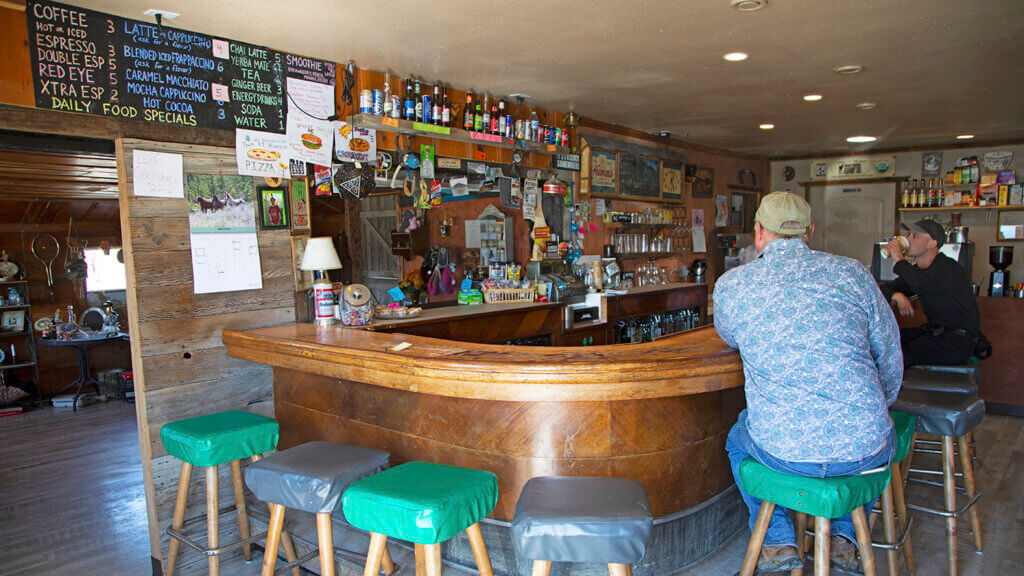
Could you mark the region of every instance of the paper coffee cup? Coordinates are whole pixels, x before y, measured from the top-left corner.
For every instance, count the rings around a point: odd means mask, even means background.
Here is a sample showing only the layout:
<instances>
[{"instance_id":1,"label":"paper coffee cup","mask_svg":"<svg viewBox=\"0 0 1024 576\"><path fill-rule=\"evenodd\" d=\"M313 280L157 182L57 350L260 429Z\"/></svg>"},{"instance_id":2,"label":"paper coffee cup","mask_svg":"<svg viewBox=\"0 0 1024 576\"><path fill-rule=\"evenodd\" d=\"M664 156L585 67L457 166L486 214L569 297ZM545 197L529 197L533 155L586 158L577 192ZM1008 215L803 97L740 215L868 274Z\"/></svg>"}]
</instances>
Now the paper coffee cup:
<instances>
[{"instance_id":1,"label":"paper coffee cup","mask_svg":"<svg viewBox=\"0 0 1024 576\"><path fill-rule=\"evenodd\" d=\"M907 238L903 236L898 236L894 239L900 244L901 248L901 253L905 253L909 246ZM883 246L881 249L881 254L883 258L887 259L891 257L890 251L888 246Z\"/></svg>"}]
</instances>

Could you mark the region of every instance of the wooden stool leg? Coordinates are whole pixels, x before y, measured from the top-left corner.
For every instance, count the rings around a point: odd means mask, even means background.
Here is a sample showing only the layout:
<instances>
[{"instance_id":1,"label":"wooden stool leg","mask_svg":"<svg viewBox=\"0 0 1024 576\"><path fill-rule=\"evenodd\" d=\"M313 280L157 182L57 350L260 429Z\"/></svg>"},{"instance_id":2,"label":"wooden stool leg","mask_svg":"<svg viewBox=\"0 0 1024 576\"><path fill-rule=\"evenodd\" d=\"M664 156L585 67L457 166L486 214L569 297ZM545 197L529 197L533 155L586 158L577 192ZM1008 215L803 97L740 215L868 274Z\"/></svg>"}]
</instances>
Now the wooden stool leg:
<instances>
[{"instance_id":1,"label":"wooden stool leg","mask_svg":"<svg viewBox=\"0 0 1024 576\"><path fill-rule=\"evenodd\" d=\"M763 501L759 511L745 557L740 572L740 576L753 576L768 527L775 508L775 504L767 501Z\"/></svg>"},{"instance_id":2,"label":"wooden stool leg","mask_svg":"<svg viewBox=\"0 0 1024 576\"><path fill-rule=\"evenodd\" d=\"M902 481L905 486L909 477L911 465L918 436L917 432L915 432L912 437L909 451L906 458L902 462Z\"/></svg>"},{"instance_id":3,"label":"wooden stool leg","mask_svg":"<svg viewBox=\"0 0 1024 576\"><path fill-rule=\"evenodd\" d=\"M466 529L471 547L478 570L481 576L493 576L493 572L491 564L479 523L475 523Z\"/></svg>"},{"instance_id":4,"label":"wooden stool leg","mask_svg":"<svg viewBox=\"0 0 1024 576\"><path fill-rule=\"evenodd\" d=\"M425 560L426 576L442 576L442 571L441 552L440 543L423 545L424 550Z\"/></svg>"},{"instance_id":5,"label":"wooden stool leg","mask_svg":"<svg viewBox=\"0 0 1024 576\"><path fill-rule=\"evenodd\" d=\"M250 537L250 530L243 490L243 484L240 465L240 461L237 460L230 462L231 477L236 507L236 513L241 539L246 539ZM243 547L243 555L246 562L251 561L251 545L246 543Z\"/></svg>"},{"instance_id":6,"label":"wooden stool leg","mask_svg":"<svg viewBox=\"0 0 1024 576\"><path fill-rule=\"evenodd\" d=\"M321 576L335 576L335 564L332 525L330 513L316 513L316 519L321 570ZM382 556L384 550L382 550L378 556Z\"/></svg>"},{"instance_id":7,"label":"wooden stool leg","mask_svg":"<svg viewBox=\"0 0 1024 576\"><path fill-rule=\"evenodd\" d=\"M893 473L892 481L894 505L898 520L898 527L900 531L904 530L908 522L908 517L904 494L904 487L900 480L902 477L902 468L905 463L892 463ZM911 541L909 534L902 548L909 575L914 576L916 572Z\"/></svg>"},{"instance_id":8,"label":"wooden stool leg","mask_svg":"<svg viewBox=\"0 0 1024 576\"><path fill-rule=\"evenodd\" d=\"M890 480L890 485L886 487L882 495L882 517L885 540L887 544L894 544L898 537L896 527L896 522L893 499L893 484L899 481L894 477ZM898 558L897 551L893 549L891 550L886 550L887 566L889 576L898 576Z\"/></svg>"},{"instance_id":9,"label":"wooden stool leg","mask_svg":"<svg viewBox=\"0 0 1024 576\"><path fill-rule=\"evenodd\" d=\"M802 562L804 559L804 553L807 536L806 532L807 526L808 516L801 512L795 512L796 517L795 528L795 532L798 554Z\"/></svg>"},{"instance_id":10,"label":"wooden stool leg","mask_svg":"<svg viewBox=\"0 0 1024 576\"><path fill-rule=\"evenodd\" d=\"M630 570L630 565L626 564L618 563L608 563L609 572L610 576L629 576Z\"/></svg>"},{"instance_id":11,"label":"wooden stool leg","mask_svg":"<svg viewBox=\"0 0 1024 576\"><path fill-rule=\"evenodd\" d=\"M532 568L531 576L549 576L551 568L552 562L550 561L538 560L534 560Z\"/></svg>"},{"instance_id":12,"label":"wooden stool leg","mask_svg":"<svg viewBox=\"0 0 1024 576\"><path fill-rule=\"evenodd\" d=\"M367 554L367 562L364 569L364 576L377 576L381 566L382 559L386 545L387 535L371 532L369 546Z\"/></svg>"},{"instance_id":13,"label":"wooden stool leg","mask_svg":"<svg viewBox=\"0 0 1024 576\"><path fill-rule=\"evenodd\" d=\"M174 529L181 530L184 520L186 509L189 485L191 480L192 470L192 465L186 462L182 462L177 495L174 509L172 525ZM180 541L170 537L166 569L166 576L174 576L177 556L179 551Z\"/></svg>"},{"instance_id":14,"label":"wooden stool leg","mask_svg":"<svg viewBox=\"0 0 1024 576\"><path fill-rule=\"evenodd\" d=\"M423 545L416 543L414 546L415 568L416 576L426 576L425 553Z\"/></svg>"},{"instance_id":15,"label":"wooden stool leg","mask_svg":"<svg viewBox=\"0 0 1024 576\"><path fill-rule=\"evenodd\" d=\"M290 562L294 562L297 558L293 542L290 535L287 531L282 531L280 537L280 545L284 548L286 558L290 564ZM293 576L301 576L301 570L299 566L295 566L291 570ZM251 461L255 463L263 457L259 454L251 456ZM272 506L268 503L271 513L272 511Z\"/></svg>"},{"instance_id":16,"label":"wooden stool leg","mask_svg":"<svg viewBox=\"0 0 1024 576\"><path fill-rule=\"evenodd\" d=\"M206 468L206 504L208 539L208 548L216 548L219 546L219 508L218 466L211 466ZM219 576L219 555L208 555L208 572L209 576Z\"/></svg>"},{"instance_id":17,"label":"wooden stool leg","mask_svg":"<svg viewBox=\"0 0 1024 576\"><path fill-rule=\"evenodd\" d=\"M874 553L871 543L871 538L864 509L861 505L851 512L861 558L861 566L864 572L865 576L877 576L877 570L875 562Z\"/></svg>"},{"instance_id":18,"label":"wooden stool leg","mask_svg":"<svg viewBox=\"0 0 1024 576\"><path fill-rule=\"evenodd\" d=\"M261 572L261 576L273 576L279 549L284 519L285 506L269 503L270 513L270 517L266 542L266 547Z\"/></svg>"},{"instance_id":19,"label":"wooden stool leg","mask_svg":"<svg viewBox=\"0 0 1024 576\"><path fill-rule=\"evenodd\" d=\"M381 566L385 576L390 576L395 570L395 566L388 548L385 544L382 557L382 562Z\"/></svg>"},{"instance_id":20,"label":"wooden stool leg","mask_svg":"<svg viewBox=\"0 0 1024 576\"><path fill-rule=\"evenodd\" d=\"M955 472L953 437L945 436L942 441L942 455L944 498L946 511L955 513L957 506ZM957 559L957 520L955 516L946 517L948 576L957 576L958 572Z\"/></svg>"},{"instance_id":21,"label":"wooden stool leg","mask_svg":"<svg viewBox=\"0 0 1024 576\"><path fill-rule=\"evenodd\" d=\"M814 576L829 576L831 563L831 524L828 518L815 517L815 538L814 547L815 551L814 570Z\"/></svg>"},{"instance_id":22,"label":"wooden stool leg","mask_svg":"<svg viewBox=\"0 0 1024 576\"><path fill-rule=\"evenodd\" d=\"M968 499L973 497L976 490L976 486L973 468L973 464L966 435L957 439L959 446L960 457L966 495ZM977 553L983 552L983 546L979 514L977 505L970 507L969 514L969 518Z\"/></svg>"}]
</instances>

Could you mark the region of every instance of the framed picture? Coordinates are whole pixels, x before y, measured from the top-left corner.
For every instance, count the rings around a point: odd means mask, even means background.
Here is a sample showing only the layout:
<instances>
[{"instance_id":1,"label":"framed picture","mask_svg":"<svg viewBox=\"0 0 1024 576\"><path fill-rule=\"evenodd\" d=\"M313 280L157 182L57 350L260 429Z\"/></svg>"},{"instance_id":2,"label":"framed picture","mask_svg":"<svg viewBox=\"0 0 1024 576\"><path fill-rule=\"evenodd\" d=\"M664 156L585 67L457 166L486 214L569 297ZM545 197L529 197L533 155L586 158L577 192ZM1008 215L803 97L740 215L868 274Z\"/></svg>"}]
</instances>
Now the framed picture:
<instances>
[{"instance_id":1,"label":"framed picture","mask_svg":"<svg viewBox=\"0 0 1024 576\"><path fill-rule=\"evenodd\" d=\"M313 288L314 275L312 270L301 270L300 268L306 245L311 236L294 236L291 238L292 246L292 255L294 272L295 288L296 292L306 291Z\"/></svg>"},{"instance_id":2,"label":"framed picture","mask_svg":"<svg viewBox=\"0 0 1024 576\"><path fill-rule=\"evenodd\" d=\"M692 196L696 198L711 198L713 194L713 169L708 167L697 167L694 181L692 185Z\"/></svg>"},{"instance_id":3,"label":"framed picture","mask_svg":"<svg viewBox=\"0 0 1024 576\"><path fill-rule=\"evenodd\" d=\"M290 208L288 200L287 186L280 187L257 187L257 194L259 206L260 225L261 229L288 229L290 220Z\"/></svg>"},{"instance_id":4,"label":"framed picture","mask_svg":"<svg viewBox=\"0 0 1024 576\"><path fill-rule=\"evenodd\" d=\"M305 178L292 179L291 186L290 202L291 204L291 228L293 232L306 233L310 233L310 211L307 182Z\"/></svg>"},{"instance_id":5,"label":"framed picture","mask_svg":"<svg viewBox=\"0 0 1024 576\"><path fill-rule=\"evenodd\" d=\"M14 311L4 311L2 317L2 321L0 324L4 332L21 332L25 330L25 310L16 310Z\"/></svg>"}]
</instances>

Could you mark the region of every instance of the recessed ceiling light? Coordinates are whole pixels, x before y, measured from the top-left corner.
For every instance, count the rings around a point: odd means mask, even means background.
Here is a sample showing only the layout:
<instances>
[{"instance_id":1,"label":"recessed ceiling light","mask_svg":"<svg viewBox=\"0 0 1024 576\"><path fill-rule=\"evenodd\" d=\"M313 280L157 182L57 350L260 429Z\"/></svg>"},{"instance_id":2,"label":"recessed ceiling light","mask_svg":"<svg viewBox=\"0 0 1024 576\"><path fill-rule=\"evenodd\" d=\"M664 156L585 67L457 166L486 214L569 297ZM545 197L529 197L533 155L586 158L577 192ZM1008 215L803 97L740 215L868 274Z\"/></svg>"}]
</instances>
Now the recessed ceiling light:
<instances>
[{"instance_id":1,"label":"recessed ceiling light","mask_svg":"<svg viewBox=\"0 0 1024 576\"><path fill-rule=\"evenodd\" d=\"M773 129L776 125L769 123L763 123L759 125L759 128L763 130L769 130Z\"/></svg>"},{"instance_id":2,"label":"recessed ceiling light","mask_svg":"<svg viewBox=\"0 0 1024 576\"><path fill-rule=\"evenodd\" d=\"M732 0L731 5L732 9L743 12L750 12L758 10L765 7L767 4L767 0Z\"/></svg>"},{"instance_id":3,"label":"recessed ceiling light","mask_svg":"<svg viewBox=\"0 0 1024 576\"><path fill-rule=\"evenodd\" d=\"M723 58L728 61L736 62L737 61L742 61L748 58L748 54L743 52L731 52L724 55Z\"/></svg>"},{"instance_id":4,"label":"recessed ceiling light","mask_svg":"<svg viewBox=\"0 0 1024 576\"><path fill-rule=\"evenodd\" d=\"M531 97L529 95L518 93L513 93L515 94L510 94L509 98L514 98L518 100L523 100L528 99Z\"/></svg>"},{"instance_id":5,"label":"recessed ceiling light","mask_svg":"<svg viewBox=\"0 0 1024 576\"><path fill-rule=\"evenodd\" d=\"M873 136L859 135L861 136L853 136L846 139L848 143L867 143L874 142L878 139Z\"/></svg>"},{"instance_id":6,"label":"recessed ceiling light","mask_svg":"<svg viewBox=\"0 0 1024 576\"><path fill-rule=\"evenodd\" d=\"M957 139L964 140L973 139L975 135L971 134L961 134L956 137Z\"/></svg>"},{"instance_id":7,"label":"recessed ceiling light","mask_svg":"<svg viewBox=\"0 0 1024 576\"><path fill-rule=\"evenodd\" d=\"M844 75L849 75L858 73L863 71L863 66L859 65L845 65L834 68L834 72Z\"/></svg>"},{"instance_id":8,"label":"recessed ceiling light","mask_svg":"<svg viewBox=\"0 0 1024 576\"><path fill-rule=\"evenodd\" d=\"M869 110L873 110L877 108L877 103L871 102L863 102L857 104L856 107L861 110L867 111Z\"/></svg>"},{"instance_id":9,"label":"recessed ceiling light","mask_svg":"<svg viewBox=\"0 0 1024 576\"><path fill-rule=\"evenodd\" d=\"M819 101L823 98L822 95L818 94L808 94L803 96L803 100L810 102Z\"/></svg>"},{"instance_id":10,"label":"recessed ceiling light","mask_svg":"<svg viewBox=\"0 0 1024 576\"><path fill-rule=\"evenodd\" d=\"M163 20L173 20L179 17L180 14L164 10L156 9L149 9L144 11L144 15L154 17L159 16Z\"/></svg>"}]
</instances>

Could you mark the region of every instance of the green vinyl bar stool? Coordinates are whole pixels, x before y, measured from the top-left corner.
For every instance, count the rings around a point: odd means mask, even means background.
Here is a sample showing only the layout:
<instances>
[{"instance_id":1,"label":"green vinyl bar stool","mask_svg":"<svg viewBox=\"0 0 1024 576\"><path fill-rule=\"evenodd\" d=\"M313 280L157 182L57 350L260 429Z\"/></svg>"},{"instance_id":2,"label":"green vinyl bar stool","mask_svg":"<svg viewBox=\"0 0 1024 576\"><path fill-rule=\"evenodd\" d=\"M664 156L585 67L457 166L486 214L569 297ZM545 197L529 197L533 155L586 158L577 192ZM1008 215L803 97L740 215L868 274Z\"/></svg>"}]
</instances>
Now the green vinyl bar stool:
<instances>
[{"instance_id":1,"label":"green vinyl bar stool","mask_svg":"<svg viewBox=\"0 0 1024 576\"><path fill-rule=\"evenodd\" d=\"M258 462L262 455L275 450L279 435L279 424L273 419L246 411L233 410L214 413L168 423L160 431L161 440L168 453L182 461L172 524L166 531L170 538L166 570L166 576L174 576L180 543L184 543L207 556L209 576L219 576L219 554L242 545L245 561L251 561L251 543L264 537L267 533L251 536L243 491L240 461L246 457ZM205 547L184 533L184 520L192 471L195 466L206 467L206 507L207 543ZM222 513L218 500L218 466L226 463L230 465L240 540L223 546L219 542L219 518ZM295 551L289 535L283 534L282 539L289 562L295 560ZM297 566L293 571L293 576L300 576Z\"/></svg>"},{"instance_id":2,"label":"green vinyl bar stool","mask_svg":"<svg viewBox=\"0 0 1024 576\"><path fill-rule=\"evenodd\" d=\"M867 519L862 506L882 494L891 477L889 469L877 473L823 478L804 477L786 474L773 470L751 458L747 458L740 465L740 481L747 492L763 501L755 525L740 573L741 576L753 576L774 508L779 505L815 518L815 576L828 576L830 572L831 520L849 513L852 517L865 576L877 576ZM795 569L794 574L802 573L802 569Z\"/></svg>"},{"instance_id":3,"label":"green vinyl bar stool","mask_svg":"<svg viewBox=\"0 0 1024 576\"><path fill-rule=\"evenodd\" d=\"M414 542L417 575L440 576L442 572L440 544L465 529L481 576L494 576L478 522L495 508L498 494L497 477L491 472L423 462L410 462L373 475L350 486L343 494L342 507L345 518L351 525L370 532L371 539L363 576L377 576L381 566L387 538L392 537Z\"/></svg>"}]
</instances>

